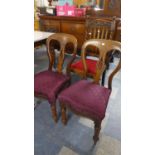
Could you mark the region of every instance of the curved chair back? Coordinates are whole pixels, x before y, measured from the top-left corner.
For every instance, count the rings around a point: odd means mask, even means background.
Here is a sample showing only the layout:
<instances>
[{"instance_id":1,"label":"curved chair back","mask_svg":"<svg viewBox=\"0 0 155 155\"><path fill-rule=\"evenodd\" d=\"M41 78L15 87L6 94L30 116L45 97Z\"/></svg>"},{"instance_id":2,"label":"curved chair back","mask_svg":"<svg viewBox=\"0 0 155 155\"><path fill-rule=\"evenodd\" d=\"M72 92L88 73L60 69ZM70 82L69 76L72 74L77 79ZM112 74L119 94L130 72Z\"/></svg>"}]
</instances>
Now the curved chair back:
<instances>
[{"instance_id":1,"label":"curved chair back","mask_svg":"<svg viewBox=\"0 0 155 155\"><path fill-rule=\"evenodd\" d=\"M59 42L60 46L60 53L58 58L57 71L61 73L62 72L62 68L64 60L65 52L65 48L68 43L72 43L73 45L73 54L76 55L77 45L77 40L74 36L70 34L61 33L57 33L55 34L51 34L53 35L49 36L46 42L47 48L49 59L49 70L51 70L54 62L55 55L54 51L54 47L49 47L51 46L51 42L54 40Z\"/></svg>"},{"instance_id":2,"label":"curved chair back","mask_svg":"<svg viewBox=\"0 0 155 155\"><path fill-rule=\"evenodd\" d=\"M83 45L82 47L81 58L82 56L82 61L84 68L84 77L88 76L87 75L87 71L86 56L86 47L90 45L92 45L98 48L99 52L99 60L97 61L96 68L96 73L94 77L94 81L95 83L99 83L100 77L105 69L106 69L106 58L107 54L113 50L121 52L121 43L117 41L102 39L89 39L91 40L87 40ZM114 70L110 75L108 81L108 88L111 89L112 82L113 76L117 73L121 66L121 59L120 59L118 64L116 68Z\"/></svg>"}]
</instances>

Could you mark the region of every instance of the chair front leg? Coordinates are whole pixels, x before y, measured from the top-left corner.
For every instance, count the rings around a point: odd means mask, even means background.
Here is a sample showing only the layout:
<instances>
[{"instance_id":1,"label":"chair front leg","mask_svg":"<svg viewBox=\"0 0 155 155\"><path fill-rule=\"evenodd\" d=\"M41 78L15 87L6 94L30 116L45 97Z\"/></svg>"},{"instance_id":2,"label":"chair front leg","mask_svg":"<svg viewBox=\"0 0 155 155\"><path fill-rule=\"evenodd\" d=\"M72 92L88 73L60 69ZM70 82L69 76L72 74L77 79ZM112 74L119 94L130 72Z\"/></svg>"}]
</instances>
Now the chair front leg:
<instances>
[{"instance_id":1,"label":"chair front leg","mask_svg":"<svg viewBox=\"0 0 155 155\"><path fill-rule=\"evenodd\" d=\"M66 107L64 103L60 103L61 107L61 112L62 118L62 122L65 126L67 124L67 120L66 111Z\"/></svg>"},{"instance_id":2,"label":"chair front leg","mask_svg":"<svg viewBox=\"0 0 155 155\"><path fill-rule=\"evenodd\" d=\"M93 137L94 143L95 146L96 144L99 139L99 135L101 127L101 121L94 121L94 135Z\"/></svg>"},{"instance_id":3,"label":"chair front leg","mask_svg":"<svg viewBox=\"0 0 155 155\"><path fill-rule=\"evenodd\" d=\"M52 117L56 124L58 120L56 108L56 104L55 104L51 105L51 107Z\"/></svg>"}]
</instances>

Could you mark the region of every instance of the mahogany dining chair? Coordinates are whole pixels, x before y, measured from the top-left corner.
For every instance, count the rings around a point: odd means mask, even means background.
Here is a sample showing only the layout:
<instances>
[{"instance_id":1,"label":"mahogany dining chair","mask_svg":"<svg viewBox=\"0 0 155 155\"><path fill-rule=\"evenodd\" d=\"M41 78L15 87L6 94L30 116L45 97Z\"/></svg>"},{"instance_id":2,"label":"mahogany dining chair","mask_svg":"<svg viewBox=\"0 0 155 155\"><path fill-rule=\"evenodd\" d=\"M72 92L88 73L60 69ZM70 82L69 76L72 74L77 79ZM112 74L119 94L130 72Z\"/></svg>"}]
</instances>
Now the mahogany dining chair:
<instances>
[{"instance_id":1,"label":"mahogany dining chair","mask_svg":"<svg viewBox=\"0 0 155 155\"><path fill-rule=\"evenodd\" d=\"M35 97L39 97L47 99L50 104L52 113L52 116L55 122L58 120L56 106L56 100L59 93L65 88L70 85L70 76L64 73L62 73L62 69L65 55L65 51L67 44L72 44L73 46L73 51L72 49L73 55L76 55L77 45L77 40L73 35L62 33L55 33L48 37L46 44L47 46L47 51L49 59L49 66L48 70L43 71L38 73L34 75L34 93ZM55 55L54 45L53 42L54 42L56 41L59 43L60 47L60 52L58 58L57 56L58 62L57 61L56 71L53 66L53 65L56 58Z\"/></svg>"},{"instance_id":2,"label":"mahogany dining chair","mask_svg":"<svg viewBox=\"0 0 155 155\"><path fill-rule=\"evenodd\" d=\"M95 77L93 81L83 80L81 80L72 85L64 90L59 94L58 99L60 103L61 108L62 120L63 124L66 124L67 122L66 109L68 108L75 113L79 115L90 119L94 121L95 126L94 127L94 137L93 135L94 145L99 139L99 135L101 127L101 123L105 116L106 110L108 103L109 98L112 91L112 80L115 74L117 73L121 66L121 60L119 60L119 62L116 67L113 71L109 76L108 81L108 88L99 85L99 78L106 66L105 60L107 55L109 51L114 50L121 52L121 46L120 42L110 40L94 39L93 39L86 42L85 42L82 48L82 58L84 74L86 76L89 71L89 69L86 64L85 56L85 45L86 47L88 43L96 44L99 49L101 52L99 59L96 64L96 72Z\"/></svg>"}]
</instances>

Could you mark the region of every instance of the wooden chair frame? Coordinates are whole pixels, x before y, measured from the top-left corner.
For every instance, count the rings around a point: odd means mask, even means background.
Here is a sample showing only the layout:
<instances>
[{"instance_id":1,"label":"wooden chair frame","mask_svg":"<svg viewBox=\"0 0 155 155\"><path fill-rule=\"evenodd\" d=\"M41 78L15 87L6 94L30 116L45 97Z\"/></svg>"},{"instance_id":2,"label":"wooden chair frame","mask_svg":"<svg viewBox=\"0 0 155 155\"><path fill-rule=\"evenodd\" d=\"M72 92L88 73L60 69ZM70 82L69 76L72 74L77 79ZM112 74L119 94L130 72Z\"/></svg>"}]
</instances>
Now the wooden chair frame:
<instances>
[{"instance_id":1,"label":"wooden chair frame","mask_svg":"<svg viewBox=\"0 0 155 155\"><path fill-rule=\"evenodd\" d=\"M77 40L73 35L62 33L58 33L54 34L51 34L53 35L49 36L46 42L48 56L49 58L49 66L48 70L52 70L55 59L55 52L53 47L53 45L51 49L51 44L53 40L58 41L60 45L60 53L58 58L57 71L58 73L62 73L62 68L64 60L65 52L65 48L68 43L72 43L74 48L73 51L73 55L76 55L77 45ZM55 122L57 122L58 119L57 114L56 107L56 103L52 103L51 105L50 103L51 107L52 116ZM35 93L35 97L37 97L47 99L47 97L41 94ZM66 88L68 86L67 84Z\"/></svg>"},{"instance_id":2,"label":"wooden chair frame","mask_svg":"<svg viewBox=\"0 0 155 155\"><path fill-rule=\"evenodd\" d=\"M106 59L106 55L112 50L117 50L117 52L121 53L121 43L116 41L108 40L97 39L93 39L84 43L83 47L82 48L82 60L84 67L84 74L86 77L87 71L87 66L85 60L85 47L90 44L95 44L100 50L99 49L100 53L99 61L97 63L97 73L95 77L93 82L96 83L98 83L99 78L101 75L103 71L106 67L106 62L105 64ZM70 109L72 111L76 114L90 119L93 121L94 121L94 137L93 135L94 145L99 139L99 135L101 127L101 124L102 120L96 120L93 118L88 117L87 114L83 113L78 113L71 107L64 103L60 103L61 107L62 118L62 122L65 126L67 123L66 108ZM121 67L121 56L119 62L116 67L109 76L108 81L108 87L111 91L112 89L112 82L114 75L118 72Z\"/></svg>"}]
</instances>

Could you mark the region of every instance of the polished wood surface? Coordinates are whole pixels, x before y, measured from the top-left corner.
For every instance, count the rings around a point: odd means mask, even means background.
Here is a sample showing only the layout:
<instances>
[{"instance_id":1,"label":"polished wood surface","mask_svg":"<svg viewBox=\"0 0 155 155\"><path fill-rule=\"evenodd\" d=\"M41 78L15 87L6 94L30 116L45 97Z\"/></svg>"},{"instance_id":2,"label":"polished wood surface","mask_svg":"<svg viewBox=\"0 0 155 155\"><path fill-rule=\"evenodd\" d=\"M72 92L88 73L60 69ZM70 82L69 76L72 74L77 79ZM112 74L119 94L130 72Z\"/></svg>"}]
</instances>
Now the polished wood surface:
<instances>
[{"instance_id":1,"label":"polished wood surface","mask_svg":"<svg viewBox=\"0 0 155 155\"><path fill-rule=\"evenodd\" d=\"M121 41L121 27L117 25L120 23L121 11L121 0L104 0L102 4L103 4L103 9L99 10L92 9L88 9L86 12L86 16L82 16L78 17L74 16L57 16L43 15L39 15L40 21L40 29L41 31L58 32L66 33L74 35L77 38L78 42L78 51L80 51L82 46L82 45L86 39L86 37L85 39L87 29L86 24L87 26L87 21L88 17L91 17L105 19L110 19L114 17L115 15L116 23L116 30L113 40ZM83 4L89 1L83 0L74 0L74 4L80 5ZM49 4L49 6L51 6L52 0L48 0ZM101 2L98 0L96 2L96 4L99 4Z\"/></svg>"},{"instance_id":2,"label":"polished wood surface","mask_svg":"<svg viewBox=\"0 0 155 155\"><path fill-rule=\"evenodd\" d=\"M74 16L57 16L43 15L39 15L40 19L42 19L47 20L45 19L51 20L55 20L53 19L58 20L62 20L73 21L71 20L81 22L85 22L85 18L87 17L83 16L78 17Z\"/></svg>"},{"instance_id":3,"label":"polished wood surface","mask_svg":"<svg viewBox=\"0 0 155 155\"><path fill-rule=\"evenodd\" d=\"M64 16L66 17L60 16L53 16L45 15L41 15L39 16L40 20L40 29L41 31L54 32L59 32L71 34L75 36L77 38L78 42L78 51L80 52L82 45L86 39L85 36L87 28L86 29L86 25L87 17L86 16L80 17L76 17ZM116 20L116 31L115 35L113 39L119 41L120 41L120 31L117 32L117 21L121 21L120 20L118 17ZM111 19L111 17L99 17L102 19Z\"/></svg>"},{"instance_id":4,"label":"polished wood surface","mask_svg":"<svg viewBox=\"0 0 155 155\"><path fill-rule=\"evenodd\" d=\"M85 18L83 17L68 17L52 16L45 16L41 15L40 18L40 29L43 31L54 32L58 32L71 34L75 36L77 38L78 42L78 49L80 49L84 41L85 29Z\"/></svg>"},{"instance_id":5,"label":"polished wood surface","mask_svg":"<svg viewBox=\"0 0 155 155\"><path fill-rule=\"evenodd\" d=\"M86 56L87 52L86 54L86 47L89 45L93 45L97 47L99 52L99 60L97 61L96 70L96 74L92 76L95 78L93 78L95 83L99 83L100 78L103 72L106 68L106 61L108 53L112 51L113 50L118 50L120 51L121 46L120 42L110 40L100 39L92 39L87 41L86 41L82 47L82 53L81 53L83 65L84 65L84 72L83 70L84 77L87 77L87 71ZM109 89L111 85L111 80L109 83ZM113 79L113 76L112 77Z\"/></svg>"},{"instance_id":6,"label":"polished wood surface","mask_svg":"<svg viewBox=\"0 0 155 155\"><path fill-rule=\"evenodd\" d=\"M66 47L68 43L70 43L74 46L73 47L72 51L73 55L76 55L77 47L77 40L73 35L62 33L58 33L54 34L48 37L46 44L47 44L47 49L50 62L49 65L49 70L52 70L52 65L53 67L55 57L54 44L53 45L51 49L51 47L52 43L51 45L52 41L57 41L60 45L60 53L58 58L57 71L60 73L62 73L62 66L64 61L64 57L66 52Z\"/></svg>"}]
</instances>

